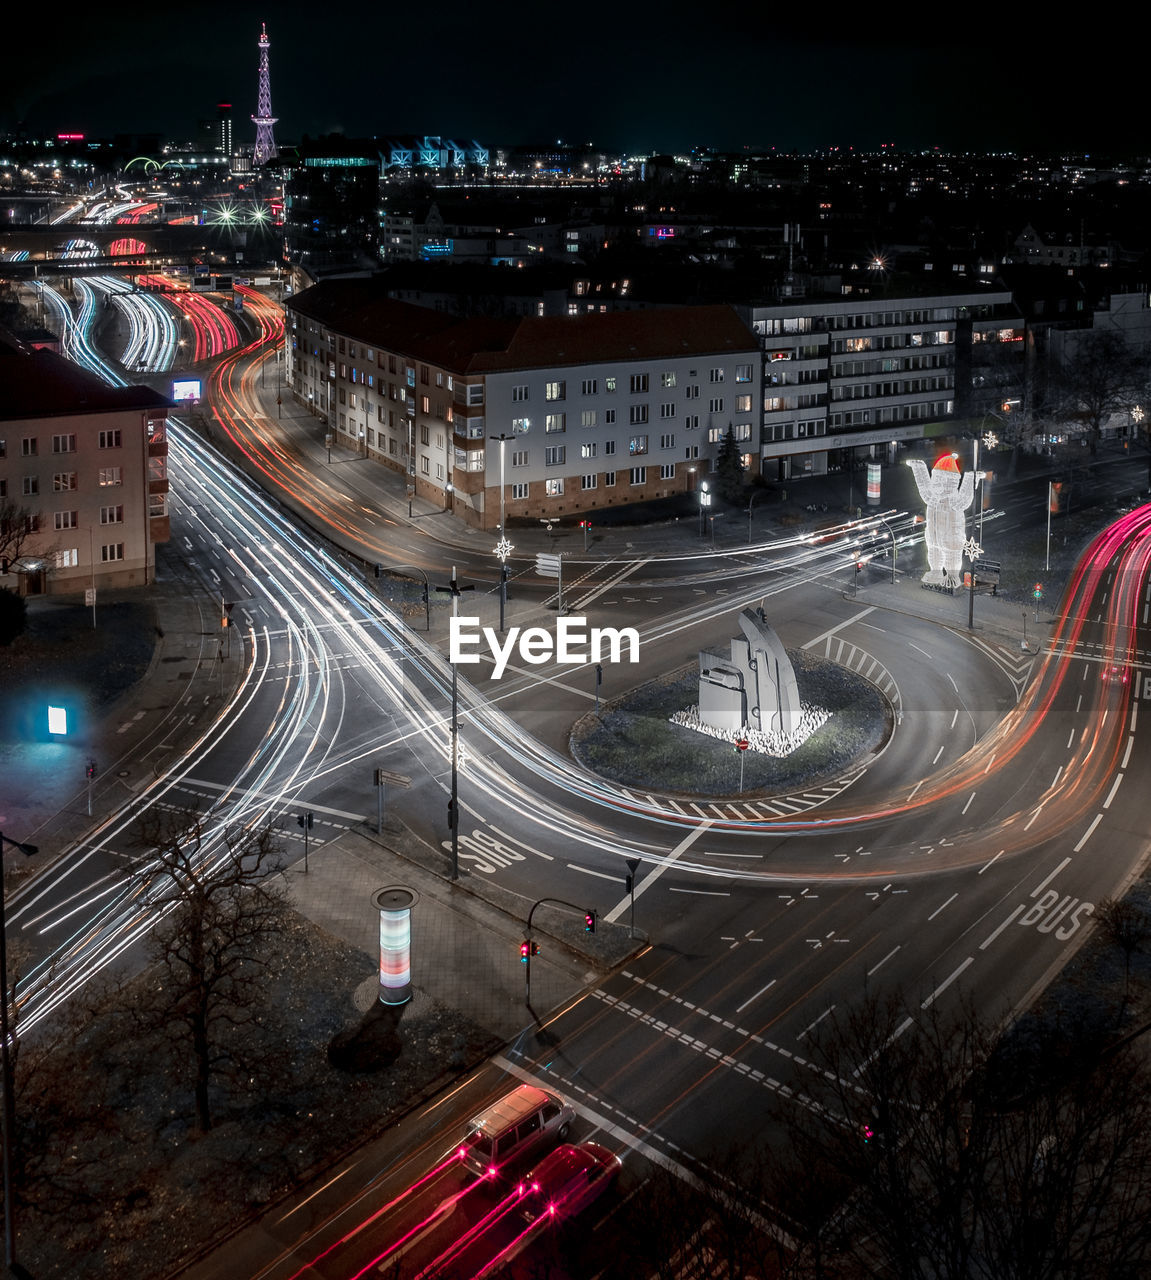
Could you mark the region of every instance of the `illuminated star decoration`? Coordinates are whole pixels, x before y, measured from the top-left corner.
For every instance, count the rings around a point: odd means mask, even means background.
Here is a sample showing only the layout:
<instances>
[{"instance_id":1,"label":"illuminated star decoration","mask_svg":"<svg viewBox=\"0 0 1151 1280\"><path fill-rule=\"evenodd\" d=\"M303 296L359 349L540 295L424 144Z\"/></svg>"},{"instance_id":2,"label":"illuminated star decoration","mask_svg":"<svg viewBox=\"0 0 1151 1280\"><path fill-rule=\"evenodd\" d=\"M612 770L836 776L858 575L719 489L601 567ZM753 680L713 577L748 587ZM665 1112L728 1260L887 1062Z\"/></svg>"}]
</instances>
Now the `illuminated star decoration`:
<instances>
[{"instance_id":1,"label":"illuminated star decoration","mask_svg":"<svg viewBox=\"0 0 1151 1280\"><path fill-rule=\"evenodd\" d=\"M506 561L514 547L506 537L501 537L494 547L494 553L501 562Z\"/></svg>"},{"instance_id":2,"label":"illuminated star decoration","mask_svg":"<svg viewBox=\"0 0 1151 1280\"><path fill-rule=\"evenodd\" d=\"M981 547L974 537L969 537L964 544L963 549L965 555L973 562L981 555Z\"/></svg>"}]
</instances>

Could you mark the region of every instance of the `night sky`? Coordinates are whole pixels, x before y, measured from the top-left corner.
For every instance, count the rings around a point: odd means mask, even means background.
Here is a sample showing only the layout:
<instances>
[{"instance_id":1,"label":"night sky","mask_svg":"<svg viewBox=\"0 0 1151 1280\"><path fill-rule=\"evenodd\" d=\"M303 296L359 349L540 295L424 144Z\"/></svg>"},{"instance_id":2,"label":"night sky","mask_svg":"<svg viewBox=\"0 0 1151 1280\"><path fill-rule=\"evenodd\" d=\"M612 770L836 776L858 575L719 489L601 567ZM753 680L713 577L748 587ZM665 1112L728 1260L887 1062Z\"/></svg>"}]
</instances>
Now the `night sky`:
<instances>
[{"instance_id":1,"label":"night sky","mask_svg":"<svg viewBox=\"0 0 1151 1280\"><path fill-rule=\"evenodd\" d=\"M339 130L352 136L428 134L489 145L562 139L615 150L764 149L874 148L883 141L904 149L1148 152L1144 82L1135 35L1039 10L1003 18L995 5L799 6L801 17L776 17L773 4L707 0L695 4L581 3L524 7L448 0L429 5L313 3L117 5L70 22L44 22L35 4L4 17L5 67L0 77L0 129L22 122L33 133L82 132L91 136L151 132L192 140L199 120L214 115L217 101L232 102L237 141L254 136L259 30L267 20L271 46L272 102L280 141Z\"/></svg>"}]
</instances>

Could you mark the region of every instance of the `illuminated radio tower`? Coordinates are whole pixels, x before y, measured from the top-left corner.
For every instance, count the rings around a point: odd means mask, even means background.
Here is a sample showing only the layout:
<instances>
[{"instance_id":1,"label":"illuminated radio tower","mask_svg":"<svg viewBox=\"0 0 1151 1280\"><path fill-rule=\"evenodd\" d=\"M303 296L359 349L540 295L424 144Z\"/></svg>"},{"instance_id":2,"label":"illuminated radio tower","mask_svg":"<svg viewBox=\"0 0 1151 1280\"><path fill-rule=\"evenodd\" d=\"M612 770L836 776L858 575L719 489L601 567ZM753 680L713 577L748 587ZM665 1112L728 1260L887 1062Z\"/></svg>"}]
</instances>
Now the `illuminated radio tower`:
<instances>
[{"instance_id":1,"label":"illuminated radio tower","mask_svg":"<svg viewBox=\"0 0 1151 1280\"><path fill-rule=\"evenodd\" d=\"M266 31L266 24L262 24L262 32L258 42L260 51L258 82L258 106L257 113L251 117L257 128L253 161L257 168L276 155L273 127L277 119L271 115L271 106L268 51L270 44Z\"/></svg>"}]
</instances>

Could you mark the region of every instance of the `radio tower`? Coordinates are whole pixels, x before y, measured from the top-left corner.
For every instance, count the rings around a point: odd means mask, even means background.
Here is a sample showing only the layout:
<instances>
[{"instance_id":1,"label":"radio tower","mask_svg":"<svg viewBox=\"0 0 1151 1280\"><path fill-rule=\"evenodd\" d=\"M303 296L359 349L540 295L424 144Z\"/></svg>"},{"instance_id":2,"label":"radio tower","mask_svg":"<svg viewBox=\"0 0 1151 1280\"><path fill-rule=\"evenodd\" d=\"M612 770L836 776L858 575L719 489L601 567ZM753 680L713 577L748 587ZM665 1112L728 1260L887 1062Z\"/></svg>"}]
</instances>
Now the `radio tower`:
<instances>
[{"instance_id":1,"label":"radio tower","mask_svg":"<svg viewBox=\"0 0 1151 1280\"><path fill-rule=\"evenodd\" d=\"M268 51L270 44L264 23L258 44L260 51L258 82L258 103L257 114L251 117L257 128L253 164L258 167L276 155L273 127L277 119L271 116L271 106Z\"/></svg>"}]
</instances>

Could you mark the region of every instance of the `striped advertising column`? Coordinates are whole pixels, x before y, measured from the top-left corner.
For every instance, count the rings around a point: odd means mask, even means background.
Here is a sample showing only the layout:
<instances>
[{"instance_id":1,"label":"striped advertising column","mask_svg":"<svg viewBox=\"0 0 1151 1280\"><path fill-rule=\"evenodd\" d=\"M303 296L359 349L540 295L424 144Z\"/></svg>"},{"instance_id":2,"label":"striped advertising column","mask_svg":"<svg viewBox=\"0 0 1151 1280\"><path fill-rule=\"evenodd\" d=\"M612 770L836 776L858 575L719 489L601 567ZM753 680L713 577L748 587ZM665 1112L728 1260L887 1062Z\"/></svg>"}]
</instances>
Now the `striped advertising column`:
<instances>
[{"instance_id":1,"label":"striped advertising column","mask_svg":"<svg viewBox=\"0 0 1151 1280\"><path fill-rule=\"evenodd\" d=\"M411 911L418 901L418 893L399 885L377 890L372 899L373 905L379 910L380 926L379 1002L389 1005L400 1005L410 1000L411 966L410 962L411 932Z\"/></svg>"}]
</instances>

